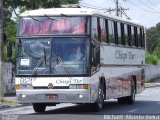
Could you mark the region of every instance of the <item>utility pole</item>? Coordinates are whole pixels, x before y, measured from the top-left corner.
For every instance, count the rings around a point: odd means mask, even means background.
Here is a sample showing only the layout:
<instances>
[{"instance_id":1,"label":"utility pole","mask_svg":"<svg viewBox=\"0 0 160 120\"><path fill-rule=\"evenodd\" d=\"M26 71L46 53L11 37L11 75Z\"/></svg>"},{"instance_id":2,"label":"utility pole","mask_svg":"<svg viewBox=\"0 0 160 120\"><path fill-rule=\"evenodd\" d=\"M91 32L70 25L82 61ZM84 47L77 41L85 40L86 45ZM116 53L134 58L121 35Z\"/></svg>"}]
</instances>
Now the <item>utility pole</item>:
<instances>
[{"instance_id":1,"label":"utility pole","mask_svg":"<svg viewBox=\"0 0 160 120\"><path fill-rule=\"evenodd\" d=\"M115 0L114 3L115 1L115 8L113 9L110 8L106 11L104 12L109 12L109 14L113 11L115 11L115 15L119 17L123 17L121 16L124 15L128 17L126 18L130 18L126 15L125 10L129 10L127 7L127 9L122 7L119 2L119 0ZM127 0L122 0L125 1Z\"/></svg>"},{"instance_id":2,"label":"utility pole","mask_svg":"<svg viewBox=\"0 0 160 120\"><path fill-rule=\"evenodd\" d=\"M116 16L119 16L119 5L117 4L119 4L118 0L116 0L115 4L116 2L116 10L115 8L116 12Z\"/></svg>"},{"instance_id":3,"label":"utility pole","mask_svg":"<svg viewBox=\"0 0 160 120\"><path fill-rule=\"evenodd\" d=\"M3 51L2 53L3 49L3 0L0 0L0 97L4 97L4 93L3 84L4 83L3 80Z\"/></svg>"}]
</instances>

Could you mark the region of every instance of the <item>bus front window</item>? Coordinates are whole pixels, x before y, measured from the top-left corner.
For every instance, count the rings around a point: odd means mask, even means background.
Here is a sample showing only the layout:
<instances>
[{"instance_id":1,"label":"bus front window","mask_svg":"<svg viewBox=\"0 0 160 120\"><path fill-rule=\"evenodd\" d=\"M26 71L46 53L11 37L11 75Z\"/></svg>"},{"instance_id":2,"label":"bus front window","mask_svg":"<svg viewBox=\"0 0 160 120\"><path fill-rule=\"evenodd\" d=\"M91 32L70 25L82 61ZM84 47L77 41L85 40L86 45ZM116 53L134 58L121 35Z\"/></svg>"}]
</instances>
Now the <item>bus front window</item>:
<instances>
[{"instance_id":1,"label":"bus front window","mask_svg":"<svg viewBox=\"0 0 160 120\"><path fill-rule=\"evenodd\" d=\"M88 39L84 38L54 38L52 41L51 65L52 70L52 74L57 75L64 75L62 74L69 75L84 74L88 73L89 63L89 43Z\"/></svg>"},{"instance_id":2,"label":"bus front window","mask_svg":"<svg viewBox=\"0 0 160 120\"><path fill-rule=\"evenodd\" d=\"M17 74L28 74L32 75L39 74L49 74L49 66L50 46L50 41L51 40L42 38L40 39L23 39L19 40L18 44L16 45L18 46L17 53L17 58L16 62Z\"/></svg>"},{"instance_id":3,"label":"bus front window","mask_svg":"<svg viewBox=\"0 0 160 120\"><path fill-rule=\"evenodd\" d=\"M89 40L86 38L77 38L69 37L67 38L64 37L60 38L32 38L28 39L26 38L20 39L17 43L17 56L16 71L17 75L74 75L85 74L89 73L89 45Z\"/></svg>"}]
</instances>

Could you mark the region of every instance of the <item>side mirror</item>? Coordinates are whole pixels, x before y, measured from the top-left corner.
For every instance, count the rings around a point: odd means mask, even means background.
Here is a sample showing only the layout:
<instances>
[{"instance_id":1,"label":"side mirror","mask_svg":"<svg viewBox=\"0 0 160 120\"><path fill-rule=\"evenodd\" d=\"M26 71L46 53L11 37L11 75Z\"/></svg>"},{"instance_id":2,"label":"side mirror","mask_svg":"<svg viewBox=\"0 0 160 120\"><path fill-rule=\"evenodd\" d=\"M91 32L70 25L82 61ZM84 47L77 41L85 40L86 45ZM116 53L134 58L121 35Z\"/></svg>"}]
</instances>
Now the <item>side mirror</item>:
<instances>
[{"instance_id":1,"label":"side mirror","mask_svg":"<svg viewBox=\"0 0 160 120\"><path fill-rule=\"evenodd\" d=\"M92 43L91 42L91 47L93 48L97 47Z\"/></svg>"},{"instance_id":2,"label":"side mirror","mask_svg":"<svg viewBox=\"0 0 160 120\"><path fill-rule=\"evenodd\" d=\"M6 43L7 41L7 37L6 33L3 33L3 42Z\"/></svg>"},{"instance_id":3,"label":"side mirror","mask_svg":"<svg viewBox=\"0 0 160 120\"><path fill-rule=\"evenodd\" d=\"M12 57L12 43L10 41L7 46L7 55L9 58Z\"/></svg>"}]
</instances>

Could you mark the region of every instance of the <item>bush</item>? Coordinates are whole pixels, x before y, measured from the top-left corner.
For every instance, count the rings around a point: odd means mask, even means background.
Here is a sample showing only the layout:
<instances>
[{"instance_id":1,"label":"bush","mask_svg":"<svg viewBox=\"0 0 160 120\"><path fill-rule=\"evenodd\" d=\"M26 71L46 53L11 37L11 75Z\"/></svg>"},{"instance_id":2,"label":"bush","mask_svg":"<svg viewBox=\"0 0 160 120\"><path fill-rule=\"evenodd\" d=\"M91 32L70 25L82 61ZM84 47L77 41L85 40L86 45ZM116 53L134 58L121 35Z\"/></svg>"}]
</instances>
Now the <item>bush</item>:
<instances>
[{"instance_id":1,"label":"bush","mask_svg":"<svg viewBox=\"0 0 160 120\"><path fill-rule=\"evenodd\" d=\"M146 53L146 64L150 64L157 65L159 62L159 57L158 59L157 55L148 53Z\"/></svg>"}]
</instances>

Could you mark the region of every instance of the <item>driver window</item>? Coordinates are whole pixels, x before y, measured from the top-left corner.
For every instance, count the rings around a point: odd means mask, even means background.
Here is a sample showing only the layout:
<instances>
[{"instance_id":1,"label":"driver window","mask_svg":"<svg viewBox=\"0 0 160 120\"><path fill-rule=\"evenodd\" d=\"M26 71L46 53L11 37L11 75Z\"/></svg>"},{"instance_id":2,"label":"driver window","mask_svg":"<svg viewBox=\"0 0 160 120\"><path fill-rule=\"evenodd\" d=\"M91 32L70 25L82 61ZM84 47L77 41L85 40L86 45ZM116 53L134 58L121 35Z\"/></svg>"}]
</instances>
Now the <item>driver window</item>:
<instances>
[{"instance_id":1,"label":"driver window","mask_svg":"<svg viewBox=\"0 0 160 120\"><path fill-rule=\"evenodd\" d=\"M92 45L92 60L91 73L93 73L97 71L98 70L99 70L100 65L99 67L100 63L100 48L99 44L97 44L93 42Z\"/></svg>"}]
</instances>

